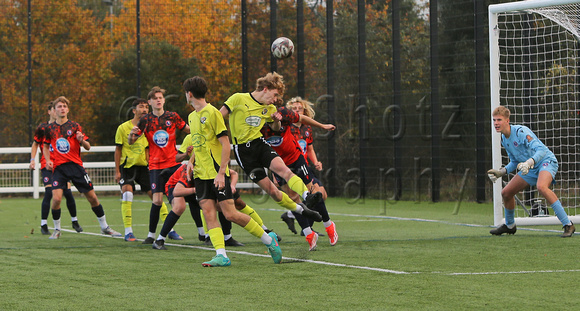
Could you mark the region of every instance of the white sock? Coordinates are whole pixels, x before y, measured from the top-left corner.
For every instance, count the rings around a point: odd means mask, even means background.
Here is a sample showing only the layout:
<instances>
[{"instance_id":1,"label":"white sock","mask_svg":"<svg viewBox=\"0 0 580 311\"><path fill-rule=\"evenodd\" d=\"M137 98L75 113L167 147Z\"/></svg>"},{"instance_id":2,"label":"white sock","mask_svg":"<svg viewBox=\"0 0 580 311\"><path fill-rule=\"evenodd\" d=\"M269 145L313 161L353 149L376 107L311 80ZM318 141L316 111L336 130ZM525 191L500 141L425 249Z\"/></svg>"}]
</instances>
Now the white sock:
<instances>
[{"instance_id":1,"label":"white sock","mask_svg":"<svg viewBox=\"0 0 580 311\"><path fill-rule=\"evenodd\" d=\"M106 216L104 215L101 217L99 217L97 218L100 224L101 229L106 229L108 226L106 219Z\"/></svg>"},{"instance_id":2,"label":"white sock","mask_svg":"<svg viewBox=\"0 0 580 311\"><path fill-rule=\"evenodd\" d=\"M273 238L267 234L265 233L260 237L262 238L260 238L262 242L266 245L270 245L272 242Z\"/></svg>"},{"instance_id":3,"label":"white sock","mask_svg":"<svg viewBox=\"0 0 580 311\"><path fill-rule=\"evenodd\" d=\"M313 232L311 227L306 227L308 228L303 229L304 235L307 236L311 234Z\"/></svg>"},{"instance_id":4,"label":"white sock","mask_svg":"<svg viewBox=\"0 0 580 311\"><path fill-rule=\"evenodd\" d=\"M295 217L293 213L291 212L293 211L288 211L287 214L288 218L295 219Z\"/></svg>"},{"instance_id":5,"label":"white sock","mask_svg":"<svg viewBox=\"0 0 580 311\"><path fill-rule=\"evenodd\" d=\"M74 221L72 222L77 221L78 221L78 219L75 215L75 217L71 217L71 221Z\"/></svg>"},{"instance_id":6,"label":"white sock","mask_svg":"<svg viewBox=\"0 0 580 311\"><path fill-rule=\"evenodd\" d=\"M267 226L263 225L261 226L263 230L268 230Z\"/></svg>"},{"instance_id":7,"label":"white sock","mask_svg":"<svg viewBox=\"0 0 580 311\"><path fill-rule=\"evenodd\" d=\"M332 225L333 222L331 220L323 222L325 228L326 228Z\"/></svg>"},{"instance_id":8,"label":"white sock","mask_svg":"<svg viewBox=\"0 0 580 311\"><path fill-rule=\"evenodd\" d=\"M132 227L128 227L126 228L125 229L125 235L126 235L133 232L132 229Z\"/></svg>"},{"instance_id":9,"label":"white sock","mask_svg":"<svg viewBox=\"0 0 580 311\"><path fill-rule=\"evenodd\" d=\"M148 237L155 238L155 233L149 232L148 235Z\"/></svg>"},{"instance_id":10,"label":"white sock","mask_svg":"<svg viewBox=\"0 0 580 311\"><path fill-rule=\"evenodd\" d=\"M229 239L233 236L231 234L227 234L229 235L224 235L224 241L230 240Z\"/></svg>"},{"instance_id":11,"label":"white sock","mask_svg":"<svg viewBox=\"0 0 580 311\"><path fill-rule=\"evenodd\" d=\"M198 227L197 230L198 230L198 234L201 235L205 235L205 232L203 227Z\"/></svg>"},{"instance_id":12,"label":"white sock","mask_svg":"<svg viewBox=\"0 0 580 311\"><path fill-rule=\"evenodd\" d=\"M54 224L55 231L56 230L61 230L61 220L59 219L55 220L53 220Z\"/></svg>"},{"instance_id":13,"label":"white sock","mask_svg":"<svg viewBox=\"0 0 580 311\"><path fill-rule=\"evenodd\" d=\"M47 219L41 219L41 226L46 225L47 225Z\"/></svg>"},{"instance_id":14,"label":"white sock","mask_svg":"<svg viewBox=\"0 0 580 311\"><path fill-rule=\"evenodd\" d=\"M297 204L296 207L296 212L300 214L302 214L303 210L303 207L301 205Z\"/></svg>"},{"instance_id":15,"label":"white sock","mask_svg":"<svg viewBox=\"0 0 580 311\"><path fill-rule=\"evenodd\" d=\"M226 252L225 248L221 248L216 250L216 255L220 255L220 254L224 256L226 258L228 258Z\"/></svg>"},{"instance_id":16,"label":"white sock","mask_svg":"<svg viewBox=\"0 0 580 311\"><path fill-rule=\"evenodd\" d=\"M305 199L306 199L308 195L310 192L309 191L305 191L304 193L303 191L302 198Z\"/></svg>"},{"instance_id":17,"label":"white sock","mask_svg":"<svg viewBox=\"0 0 580 311\"><path fill-rule=\"evenodd\" d=\"M157 239L158 240L164 240L165 242L166 238L167 237L163 237L160 233Z\"/></svg>"}]
</instances>

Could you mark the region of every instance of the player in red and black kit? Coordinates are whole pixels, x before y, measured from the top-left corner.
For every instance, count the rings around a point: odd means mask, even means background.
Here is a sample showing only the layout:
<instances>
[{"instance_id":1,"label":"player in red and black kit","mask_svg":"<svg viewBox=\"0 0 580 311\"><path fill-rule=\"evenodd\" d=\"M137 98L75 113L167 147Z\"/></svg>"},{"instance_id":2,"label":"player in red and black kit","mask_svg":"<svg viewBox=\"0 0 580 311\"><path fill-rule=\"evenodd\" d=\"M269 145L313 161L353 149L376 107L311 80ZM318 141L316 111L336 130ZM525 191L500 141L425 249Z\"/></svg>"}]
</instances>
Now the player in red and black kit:
<instances>
[{"instance_id":1,"label":"player in red and black kit","mask_svg":"<svg viewBox=\"0 0 580 311\"><path fill-rule=\"evenodd\" d=\"M292 123L301 122L328 130L334 130L336 126L328 124L322 124L304 115L301 115L285 107L278 107L277 114L273 114L273 118L280 121L281 126L279 131L274 131L266 123L262 129L262 133L265 139L278 154L282 158L284 162L296 175L300 177L309 189L312 189L312 174L303 155L302 150L291 131ZM315 210L319 212L322 217L322 220L329 235L331 245L335 245L338 237L336 233L335 226L328 214L324 200L322 200L315 206ZM300 215L295 214L297 220L300 225L309 244L310 250L314 250L317 246L318 234L312 230L311 225L308 220ZM295 201L300 199L299 196L290 189L283 178L274 174L277 182L288 195Z\"/></svg>"},{"instance_id":2,"label":"player in red and black kit","mask_svg":"<svg viewBox=\"0 0 580 311\"><path fill-rule=\"evenodd\" d=\"M45 133L50 123L55 122L54 105L51 101L48 106L49 121L40 124L37 128L34 135L34 141L31 150L31 156L29 168L32 170L35 169L35 160L38 150L40 150L40 165L41 175L45 189L43 200L41 204L41 233L44 235L49 235L51 234L48 228L47 219L50 212L50 202L52 198L52 178L52 172L46 168L46 161L42 154ZM79 225L77 217L76 203L69 184L68 184L66 189L63 190L63 194L67 202L67 208L71 216L72 226L79 233L83 231L82 227Z\"/></svg>"},{"instance_id":3,"label":"player in red and black kit","mask_svg":"<svg viewBox=\"0 0 580 311\"><path fill-rule=\"evenodd\" d=\"M89 144L87 135L83 134L81 126L77 123L68 119L69 105L69 100L62 95L54 101L56 120L48 126L45 135L43 150L43 154L46 160L46 167L52 171L52 193L53 197L52 208L52 212L55 229L50 239L57 239L61 236L60 214L60 204L62 200L63 191L67 186L69 179L75 185L79 192L83 193L89 202L93 211L97 217L103 234L114 236L121 236L121 234L110 228L106 221L105 213L102 206L99 201L89 177L84 168L80 155L80 148L81 146L87 150L91 149Z\"/></svg>"},{"instance_id":4,"label":"player in red and black kit","mask_svg":"<svg viewBox=\"0 0 580 311\"><path fill-rule=\"evenodd\" d=\"M164 96L165 90L157 86L152 88L148 95L148 101L152 108L152 112L141 117L137 126L132 129L129 135L128 142L131 146L141 135L145 135L149 144L149 169L151 188L153 195L152 204L150 212L149 229L148 237L144 240L143 244L152 244L155 240L155 234L157 225L159 221L160 211L163 200L163 196L166 182L171 176L180 166L175 157L177 153L176 144L176 131L178 129L186 133L190 133L188 124L176 113L164 110L165 99ZM168 237L178 240L182 239L178 234L173 231L174 235Z\"/></svg>"}]
</instances>

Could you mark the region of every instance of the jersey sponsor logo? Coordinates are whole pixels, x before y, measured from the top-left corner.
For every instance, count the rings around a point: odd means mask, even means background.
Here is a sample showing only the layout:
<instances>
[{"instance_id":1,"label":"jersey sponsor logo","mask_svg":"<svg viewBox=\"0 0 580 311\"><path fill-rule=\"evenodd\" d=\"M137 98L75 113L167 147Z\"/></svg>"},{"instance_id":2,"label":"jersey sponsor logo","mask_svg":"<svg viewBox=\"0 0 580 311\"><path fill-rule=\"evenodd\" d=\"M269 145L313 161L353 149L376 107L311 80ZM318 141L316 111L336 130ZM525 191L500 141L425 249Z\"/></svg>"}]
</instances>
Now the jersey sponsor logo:
<instances>
[{"instance_id":1,"label":"jersey sponsor logo","mask_svg":"<svg viewBox=\"0 0 580 311\"><path fill-rule=\"evenodd\" d=\"M153 140L156 145L162 148L166 147L168 145L169 139L169 135L166 131L162 130L159 130L155 132L153 136Z\"/></svg>"},{"instance_id":2,"label":"jersey sponsor logo","mask_svg":"<svg viewBox=\"0 0 580 311\"><path fill-rule=\"evenodd\" d=\"M67 154L70 150L70 145L68 140L64 138L58 138L55 144L56 145L56 149L59 153L63 154Z\"/></svg>"},{"instance_id":3,"label":"jersey sponsor logo","mask_svg":"<svg viewBox=\"0 0 580 311\"><path fill-rule=\"evenodd\" d=\"M299 141L298 139L298 144L299 144L302 151L302 153L304 153L305 155L307 148L307 143L304 139L300 139Z\"/></svg>"},{"instance_id":4,"label":"jersey sponsor logo","mask_svg":"<svg viewBox=\"0 0 580 311\"><path fill-rule=\"evenodd\" d=\"M202 134L196 133L191 136L192 147L199 147L205 145L206 139Z\"/></svg>"},{"instance_id":5,"label":"jersey sponsor logo","mask_svg":"<svg viewBox=\"0 0 580 311\"><path fill-rule=\"evenodd\" d=\"M283 142L283 137L279 136L272 136L266 139L266 140L269 145L273 147L279 147Z\"/></svg>"},{"instance_id":6,"label":"jersey sponsor logo","mask_svg":"<svg viewBox=\"0 0 580 311\"><path fill-rule=\"evenodd\" d=\"M261 118L257 116L248 116L245 120L246 123L251 126L256 127L260 126L261 120Z\"/></svg>"},{"instance_id":7,"label":"jersey sponsor logo","mask_svg":"<svg viewBox=\"0 0 580 311\"><path fill-rule=\"evenodd\" d=\"M205 123L207 119L206 117L201 117L200 122L202 123L200 124L205 124Z\"/></svg>"}]
</instances>

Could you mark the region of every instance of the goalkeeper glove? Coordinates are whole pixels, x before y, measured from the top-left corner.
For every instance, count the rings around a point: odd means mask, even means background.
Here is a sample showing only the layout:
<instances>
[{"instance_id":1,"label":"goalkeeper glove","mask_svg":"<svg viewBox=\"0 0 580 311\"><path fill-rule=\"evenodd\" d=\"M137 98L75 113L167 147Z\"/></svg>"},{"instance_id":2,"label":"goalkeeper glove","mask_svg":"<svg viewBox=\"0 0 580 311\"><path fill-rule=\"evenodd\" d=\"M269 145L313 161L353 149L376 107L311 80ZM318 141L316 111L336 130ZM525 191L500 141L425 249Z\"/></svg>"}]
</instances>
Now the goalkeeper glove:
<instances>
[{"instance_id":1,"label":"goalkeeper glove","mask_svg":"<svg viewBox=\"0 0 580 311\"><path fill-rule=\"evenodd\" d=\"M507 173L505 167L501 167L499 170L491 169L487 172L489 179L493 182L494 182L498 179L499 179Z\"/></svg>"},{"instance_id":2,"label":"goalkeeper glove","mask_svg":"<svg viewBox=\"0 0 580 311\"><path fill-rule=\"evenodd\" d=\"M521 172L522 175L524 175L528 174L529 170L533 168L535 163L533 159L531 158L523 162L522 162L517 165L517 169Z\"/></svg>"}]
</instances>

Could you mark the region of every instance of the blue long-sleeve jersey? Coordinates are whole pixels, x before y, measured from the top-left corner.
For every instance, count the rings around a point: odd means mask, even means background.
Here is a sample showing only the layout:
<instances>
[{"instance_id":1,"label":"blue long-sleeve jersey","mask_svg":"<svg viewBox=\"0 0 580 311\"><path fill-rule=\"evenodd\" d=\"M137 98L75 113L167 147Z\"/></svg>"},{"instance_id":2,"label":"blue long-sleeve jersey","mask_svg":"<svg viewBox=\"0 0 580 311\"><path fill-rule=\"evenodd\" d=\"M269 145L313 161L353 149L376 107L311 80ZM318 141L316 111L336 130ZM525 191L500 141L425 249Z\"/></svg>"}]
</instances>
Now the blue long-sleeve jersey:
<instances>
[{"instance_id":1,"label":"blue long-sleeve jersey","mask_svg":"<svg viewBox=\"0 0 580 311\"><path fill-rule=\"evenodd\" d=\"M509 138L507 138L502 134L501 142L507 153L510 161L505 167L507 172L509 173L515 170L518 164L532 158L535 162L534 167L539 167L540 164L545 161L557 161L554 154L546 147L528 127L521 125L510 125L511 129L511 133Z\"/></svg>"}]
</instances>

